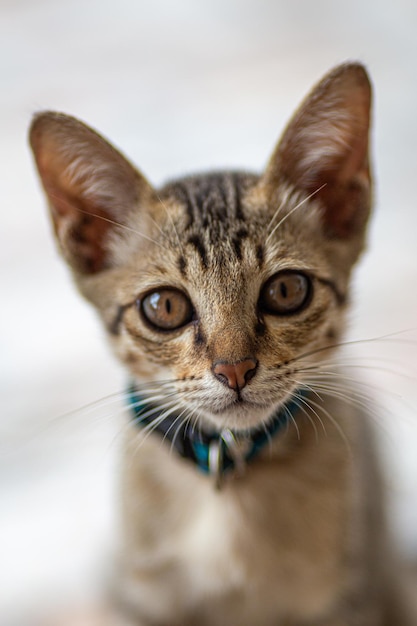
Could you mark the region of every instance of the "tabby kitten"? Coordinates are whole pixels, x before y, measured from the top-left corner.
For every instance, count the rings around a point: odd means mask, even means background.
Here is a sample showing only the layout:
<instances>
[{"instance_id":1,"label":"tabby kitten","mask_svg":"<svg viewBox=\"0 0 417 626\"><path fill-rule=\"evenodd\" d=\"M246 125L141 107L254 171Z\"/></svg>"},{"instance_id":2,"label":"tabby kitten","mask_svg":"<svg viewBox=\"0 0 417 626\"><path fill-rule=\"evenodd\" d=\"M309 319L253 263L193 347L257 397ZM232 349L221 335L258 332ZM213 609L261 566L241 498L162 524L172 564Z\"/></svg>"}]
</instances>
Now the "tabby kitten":
<instances>
[{"instance_id":1,"label":"tabby kitten","mask_svg":"<svg viewBox=\"0 0 417 626\"><path fill-rule=\"evenodd\" d=\"M122 545L113 592L113 605L123 623L142 626L403 626L410 623L401 607L398 576L384 528L378 475L365 413L353 392L347 389L334 361L344 328L351 271L362 250L371 202L371 179L368 153L371 89L365 68L355 63L338 66L319 83L294 115L262 176L232 171L193 176L173 181L157 191L113 146L78 120L60 113L44 112L35 116L29 136L49 205L58 244L82 294L97 308L119 359L127 366L132 381L128 394L132 424L124 448Z\"/></svg>"}]
</instances>

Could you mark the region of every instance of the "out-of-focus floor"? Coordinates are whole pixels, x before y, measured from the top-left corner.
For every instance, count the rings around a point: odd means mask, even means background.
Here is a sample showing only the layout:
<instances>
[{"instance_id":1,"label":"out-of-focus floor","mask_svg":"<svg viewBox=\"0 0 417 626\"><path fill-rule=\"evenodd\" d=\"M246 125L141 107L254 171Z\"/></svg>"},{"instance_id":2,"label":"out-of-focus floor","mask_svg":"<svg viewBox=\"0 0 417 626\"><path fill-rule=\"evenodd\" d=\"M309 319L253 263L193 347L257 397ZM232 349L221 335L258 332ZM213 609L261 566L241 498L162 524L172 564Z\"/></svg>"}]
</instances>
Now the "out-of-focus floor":
<instances>
[{"instance_id":1,"label":"out-of-focus floor","mask_svg":"<svg viewBox=\"0 0 417 626\"><path fill-rule=\"evenodd\" d=\"M314 82L332 66L347 59L360 59L368 65L375 87L374 161L376 177L376 209L370 235L370 249L357 275L349 338L364 339L410 330L389 340L355 344L351 349L361 381L368 380L385 412L378 425L386 463L391 511L400 544L407 554L417 554L417 330L417 298L417 211L415 195L417 172L417 4L412 0L337 3L323 0L208 0L204 2L156 0L151 2L120 0L116 3L88 0L3 0L0 5L0 250L1 303L0 310L1 407L0 432L0 618L1 626L31 626L41 608L94 597L107 570L116 526L117 449L123 422L116 402L77 411L90 402L123 388L124 376L110 354L92 310L75 294L68 273L55 251L44 204L27 146L26 134L31 114L40 109L62 110L84 119L114 141L155 184L181 173L222 166L261 170L290 114Z\"/></svg>"}]
</instances>

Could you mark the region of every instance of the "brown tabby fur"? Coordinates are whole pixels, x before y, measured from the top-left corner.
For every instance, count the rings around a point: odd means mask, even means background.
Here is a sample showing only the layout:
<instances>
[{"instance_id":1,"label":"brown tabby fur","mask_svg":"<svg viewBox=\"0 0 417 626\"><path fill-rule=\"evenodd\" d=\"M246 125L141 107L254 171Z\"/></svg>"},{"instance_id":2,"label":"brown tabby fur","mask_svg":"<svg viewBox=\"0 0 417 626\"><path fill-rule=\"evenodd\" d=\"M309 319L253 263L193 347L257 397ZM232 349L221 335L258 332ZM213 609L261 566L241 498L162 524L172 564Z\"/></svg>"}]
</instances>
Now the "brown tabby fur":
<instances>
[{"instance_id":1,"label":"brown tabby fur","mask_svg":"<svg viewBox=\"0 0 417 626\"><path fill-rule=\"evenodd\" d=\"M190 177L175 181L156 192L125 158L96 133L72 117L47 111L36 116L31 129L31 145L48 199L57 240L83 295L96 306L117 354L144 392L205 429L245 431L265 423L302 383L313 390L305 406L248 467L244 476L226 475L221 491L190 462L179 457L161 437L132 426L124 452L122 546L113 590L115 622L143 626L405 626L414 623L407 616L399 583L400 575L387 539L378 475L366 414L352 391L343 386L343 374L331 360L343 333L351 270L363 248L372 197L368 154L371 90L365 69L357 63L337 67L317 85L292 119L262 176L229 172ZM259 294L267 279L284 269L303 271L314 285L311 302L293 315L273 315L259 309ZM193 321L176 330L163 332L146 323L136 306L150 291L172 287L188 296L196 312ZM215 363L238 364L250 357L258 362L255 374L238 393L213 374Z\"/></svg>"}]
</instances>

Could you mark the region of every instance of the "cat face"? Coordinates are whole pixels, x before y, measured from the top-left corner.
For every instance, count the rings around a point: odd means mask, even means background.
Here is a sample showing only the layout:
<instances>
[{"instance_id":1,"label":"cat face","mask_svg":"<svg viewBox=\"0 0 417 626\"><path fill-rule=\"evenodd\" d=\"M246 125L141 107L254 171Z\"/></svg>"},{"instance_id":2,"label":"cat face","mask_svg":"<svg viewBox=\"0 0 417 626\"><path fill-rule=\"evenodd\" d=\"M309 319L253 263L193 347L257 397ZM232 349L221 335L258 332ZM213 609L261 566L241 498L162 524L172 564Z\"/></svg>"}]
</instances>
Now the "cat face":
<instances>
[{"instance_id":1,"label":"cat face","mask_svg":"<svg viewBox=\"0 0 417 626\"><path fill-rule=\"evenodd\" d=\"M170 185L160 193L160 200L169 212L151 235L154 241L142 246L117 273L119 286L118 300L122 307L112 322L113 341L121 358L138 378L172 380L179 406L222 426L248 428L268 418L299 384L304 375L293 362L294 358L327 342L332 343L339 332L345 296L343 278L338 281L322 248L324 244L319 227L319 215L311 206L295 208L302 200L286 197L285 208L278 212L266 203L256 209L251 205L260 194L256 177L234 174L190 178ZM285 221L273 232L280 220Z\"/></svg>"},{"instance_id":2,"label":"cat face","mask_svg":"<svg viewBox=\"0 0 417 626\"><path fill-rule=\"evenodd\" d=\"M35 117L30 138L41 177L48 196L57 239L83 294L97 307L117 353L135 379L149 382L149 399L190 420L221 428L244 430L264 423L300 384L308 384L310 369L328 354L342 331L351 268L362 249L370 202L368 151L370 87L363 67L353 64L337 68L318 85L290 122L264 174L222 173L183 178L155 191L125 159L97 134L73 118L48 112Z\"/></svg>"}]
</instances>

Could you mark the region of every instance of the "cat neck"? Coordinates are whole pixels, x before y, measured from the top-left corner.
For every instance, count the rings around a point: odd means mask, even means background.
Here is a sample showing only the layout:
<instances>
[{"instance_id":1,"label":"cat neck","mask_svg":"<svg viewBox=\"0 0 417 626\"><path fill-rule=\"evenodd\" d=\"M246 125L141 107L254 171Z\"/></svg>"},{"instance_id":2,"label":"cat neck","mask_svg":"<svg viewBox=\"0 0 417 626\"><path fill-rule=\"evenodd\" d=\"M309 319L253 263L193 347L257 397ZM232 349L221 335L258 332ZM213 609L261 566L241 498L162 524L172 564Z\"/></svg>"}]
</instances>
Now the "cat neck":
<instances>
[{"instance_id":1,"label":"cat neck","mask_svg":"<svg viewBox=\"0 0 417 626\"><path fill-rule=\"evenodd\" d=\"M195 464L200 471L211 476L214 480L217 488L221 487L225 474L243 475L247 466L263 449L275 437L292 421L302 412L309 392L304 388L299 388L294 392L289 400L278 409L268 422L254 429L243 432L236 432L230 429L209 432L192 426L174 413L164 416L164 411L153 405L140 395L132 383L127 391L127 400L134 424L158 434L183 458Z\"/></svg>"}]
</instances>

